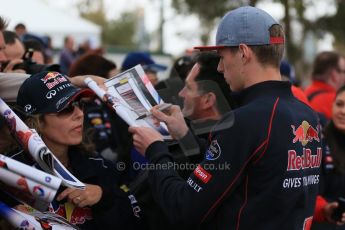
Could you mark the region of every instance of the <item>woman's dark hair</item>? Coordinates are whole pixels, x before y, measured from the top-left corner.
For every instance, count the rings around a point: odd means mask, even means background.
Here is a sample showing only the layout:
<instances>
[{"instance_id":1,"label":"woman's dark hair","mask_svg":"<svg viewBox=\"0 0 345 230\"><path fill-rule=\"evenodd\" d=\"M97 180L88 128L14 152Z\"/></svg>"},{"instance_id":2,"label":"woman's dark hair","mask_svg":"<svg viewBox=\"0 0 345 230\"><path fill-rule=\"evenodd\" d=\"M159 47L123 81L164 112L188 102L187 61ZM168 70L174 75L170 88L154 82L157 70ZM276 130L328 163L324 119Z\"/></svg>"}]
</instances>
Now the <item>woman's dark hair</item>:
<instances>
[{"instance_id":1,"label":"woman's dark hair","mask_svg":"<svg viewBox=\"0 0 345 230\"><path fill-rule=\"evenodd\" d=\"M69 72L68 77L72 77L80 75L88 75L86 74L101 76L99 77L109 78L108 74L111 70L116 69L116 64L113 62L105 58L100 55L92 53L86 53L77 59L72 65Z\"/></svg>"},{"instance_id":2,"label":"woman's dark hair","mask_svg":"<svg viewBox=\"0 0 345 230\"><path fill-rule=\"evenodd\" d=\"M336 93L336 97L337 96L341 93L345 91L345 85L344 85L338 89Z\"/></svg>"}]
</instances>

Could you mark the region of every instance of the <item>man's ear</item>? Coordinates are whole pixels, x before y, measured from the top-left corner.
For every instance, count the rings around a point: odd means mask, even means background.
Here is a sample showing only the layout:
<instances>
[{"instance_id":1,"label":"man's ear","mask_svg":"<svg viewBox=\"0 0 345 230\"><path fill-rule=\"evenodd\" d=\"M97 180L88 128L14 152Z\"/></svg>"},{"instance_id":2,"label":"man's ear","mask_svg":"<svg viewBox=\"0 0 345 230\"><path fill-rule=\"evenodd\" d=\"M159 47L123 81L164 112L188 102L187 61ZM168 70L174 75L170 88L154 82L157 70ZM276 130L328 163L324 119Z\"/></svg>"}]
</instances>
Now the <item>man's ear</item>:
<instances>
[{"instance_id":1,"label":"man's ear","mask_svg":"<svg viewBox=\"0 0 345 230\"><path fill-rule=\"evenodd\" d=\"M246 45L244 44L240 44L239 46L239 50L241 57L242 62L245 63L252 58L252 52L250 48Z\"/></svg>"},{"instance_id":2,"label":"man's ear","mask_svg":"<svg viewBox=\"0 0 345 230\"><path fill-rule=\"evenodd\" d=\"M328 74L329 76L327 80L327 83L333 86L334 87L338 87L340 83L341 79L339 78L341 77L337 71L336 69L332 69Z\"/></svg>"},{"instance_id":3,"label":"man's ear","mask_svg":"<svg viewBox=\"0 0 345 230\"><path fill-rule=\"evenodd\" d=\"M203 104L202 102L202 109L208 109L215 106L216 102L216 95L212 92L207 92L209 93L204 94L202 100Z\"/></svg>"}]
</instances>

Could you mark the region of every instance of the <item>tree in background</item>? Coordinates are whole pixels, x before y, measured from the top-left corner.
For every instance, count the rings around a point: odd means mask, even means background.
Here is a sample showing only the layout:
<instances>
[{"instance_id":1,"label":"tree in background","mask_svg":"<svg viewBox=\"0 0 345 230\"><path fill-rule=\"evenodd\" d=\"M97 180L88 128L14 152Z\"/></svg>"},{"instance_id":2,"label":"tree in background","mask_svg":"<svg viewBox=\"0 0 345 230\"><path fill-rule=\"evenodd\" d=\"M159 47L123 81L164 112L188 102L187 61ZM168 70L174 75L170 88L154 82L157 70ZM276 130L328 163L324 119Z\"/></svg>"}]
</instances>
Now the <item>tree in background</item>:
<instances>
[{"instance_id":1,"label":"tree in background","mask_svg":"<svg viewBox=\"0 0 345 230\"><path fill-rule=\"evenodd\" d=\"M318 19L315 24L317 25L315 30L320 34L324 34L324 32L329 32L334 35L335 39L334 45L337 51L341 52L345 55L345 28L343 24L345 20L345 1L341 0L337 0L335 1L337 12L333 15L329 16L325 16Z\"/></svg>"},{"instance_id":2,"label":"tree in background","mask_svg":"<svg viewBox=\"0 0 345 230\"><path fill-rule=\"evenodd\" d=\"M129 49L136 49L138 45L136 39L135 39L137 27L137 17L136 12L122 12L118 19L108 20L106 17L105 9L103 0L92 1L90 0L80 0L77 5L79 12L82 17L95 23L102 27L102 44L108 45L128 48Z\"/></svg>"},{"instance_id":3,"label":"tree in background","mask_svg":"<svg viewBox=\"0 0 345 230\"><path fill-rule=\"evenodd\" d=\"M345 18L345 1L341 0L325 0L329 6L335 6L336 12L334 15L329 15L318 18L309 19L305 17L306 11L312 7L315 7L320 1L306 0L271 0L271 2L279 3L283 6L284 14L282 21L286 34L286 57L296 68L297 76L306 76L310 63L305 59L304 47L310 34L317 38L321 38L328 32L334 35L335 39L334 47L338 50L345 51L345 27L341 25ZM109 45L121 46L131 49L135 49L144 47L138 43L145 39L144 46L148 46L149 36L138 35L138 22L143 21L138 18L138 12L123 12L118 19L106 20L103 0L80 0L78 4L79 11L82 17L94 22L102 27L102 39L104 44ZM227 11L243 5L248 5L255 6L261 2L269 2L269 0L235 0L231 1L227 0L171 0L171 4L176 10L178 14L187 15L194 14L199 18L201 27L199 27L202 43L206 45L209 41L211 32L213 30L220 19ZM292 25L297 24L301 27L298 35ZM163 21L160 29L162 34L164 24L164 20L160 19Z\"/></svg>"},{"instance_id":4,"label":"tree in background","mask_svg":"<svg viewBox=\"0 0 345 230\"><path fill-rule=\"evenodd\" d=\"M305 76L308 71L309 63L305 61L304 54L304 46L308 36L307 35L311 33L320 39L326 32L329 32L335 36L335 47L345 51L345 27L341 25L345 18L345 1L341 0L327 0L328 4L336 7L337 11L335 15L326 16L310 20L305 17L306 10L310 7L314 7L319 1L305 0L271 0L271 2L280 3L284 9L284 15L282 21L286 34L286 58L294 65L299 76ZM260 0L236 0L232 1L226 0L215 0L211 2L206 0L172 0L172 5L177 11L179 13L187 15L190 14L195 14L200 18L202 32L201 39L204 44L208 43L211 32L215 27L220 18L228 11L239 6L248 5L255 6L259 3L264 1ZM301 27L301 34L296 37L295 31L292 27L293 22L298 23ZM299 40L295 38L299 36Z\"/></svg>"},{"instance_id":5,"label":"tree in background","mask_svg":"<svg viewBox=\"0 0 345 230\"><path fill-rule=\"evenodd\" d=\"M241 6L249 1L241 0L236 1L216 0L211 1L205 0L172 0L172 6L176 9L178 13L186 15L194 14L197 15L200 21L201 36L201 40L203 44L207 44L209 42L210 36L209 36L211 32L214 28L218 20L228 11L235 8ZM255 5L257 1L253 1L249 4Z\"/></svg>"}]
</instances>

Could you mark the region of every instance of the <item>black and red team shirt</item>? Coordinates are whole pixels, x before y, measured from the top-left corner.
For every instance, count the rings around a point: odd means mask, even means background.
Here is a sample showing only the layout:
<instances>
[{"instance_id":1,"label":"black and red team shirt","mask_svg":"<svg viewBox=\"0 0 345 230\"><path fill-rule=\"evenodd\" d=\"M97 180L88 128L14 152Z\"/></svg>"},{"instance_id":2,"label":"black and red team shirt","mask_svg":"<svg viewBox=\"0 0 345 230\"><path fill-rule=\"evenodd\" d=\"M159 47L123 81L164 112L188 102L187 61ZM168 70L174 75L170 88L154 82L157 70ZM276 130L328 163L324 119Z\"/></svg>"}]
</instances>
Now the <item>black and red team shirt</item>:
<instances>
[{"instance_id":1,"label":"black and red team shirt","mask_svg":"<svg viewBox=\"0 0 345 230\"><path fill-rule=\"evenodd\" d=\"M319 185L320 166L322 157L321 132L318 118L312 109L298 100L292 95L290 83L277 81L266 81L252 86L244 90L237 96L240 107L227 114L214 128L210 135L209 146L205 152L205 158L195 169L186 181L180 178L173 167L151 170L149 178L154 196L171 222L191 226L195 229L260 230L309 230L312 220L316 197ZM146 154L152 164L171 164L172 158L163 142L157 141L148 147ZM185 138L192 137L188 132Z\"/></svg>"}]
</instances>

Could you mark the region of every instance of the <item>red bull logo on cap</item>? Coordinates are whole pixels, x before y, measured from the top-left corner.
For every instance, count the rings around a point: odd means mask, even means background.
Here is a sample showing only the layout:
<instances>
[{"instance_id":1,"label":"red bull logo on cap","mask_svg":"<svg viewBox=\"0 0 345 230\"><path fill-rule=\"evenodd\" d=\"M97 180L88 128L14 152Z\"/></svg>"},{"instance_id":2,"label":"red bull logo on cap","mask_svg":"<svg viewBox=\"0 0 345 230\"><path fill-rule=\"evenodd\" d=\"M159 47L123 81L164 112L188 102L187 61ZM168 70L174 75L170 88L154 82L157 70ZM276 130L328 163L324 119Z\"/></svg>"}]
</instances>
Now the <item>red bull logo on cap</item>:
<instances>
[{"instance_id":1,"label":"red bull logo on cap","mask_svg":"<svg viewBox=\"0 0 345 230\"><path fill-rule=\"evenodd\" d=\"M293 143L296 143L298 140L304 146L311 142L315 140L315 141L320 142L319 133L320 130L319 125L318 125L315 130L307 121L303 121L296 129L294 125L291 125L293 134L295 136L293 139Z\"/></svg>"},{"instance_id":2,"label":"red bull logo on cap","mask_svg":"<svg viewBox=\"0 0 345 230\"><path fill-rule=\"evenodd\" d=\"M60 75L60 73L56 72L49 72L42 78L41 79L45 85L48 81L49 81L56 78L56 77Z\"/></svg>"},{"instance_id":3,"label":"red bull logo on cap","mask_svg":"<svg viewBox=\"0 0 345 230\"><path fill-rule=\"evenodd\" d=\"M51 89L57 85L64 82L67 82L67 80L64 76L57 72L49 72L42 78L41 79L43 82L48 88L49 89Z\"/></svg>"}]
</instances>

